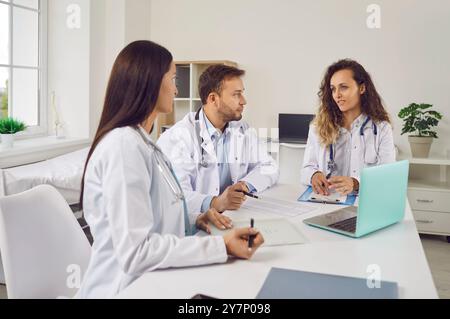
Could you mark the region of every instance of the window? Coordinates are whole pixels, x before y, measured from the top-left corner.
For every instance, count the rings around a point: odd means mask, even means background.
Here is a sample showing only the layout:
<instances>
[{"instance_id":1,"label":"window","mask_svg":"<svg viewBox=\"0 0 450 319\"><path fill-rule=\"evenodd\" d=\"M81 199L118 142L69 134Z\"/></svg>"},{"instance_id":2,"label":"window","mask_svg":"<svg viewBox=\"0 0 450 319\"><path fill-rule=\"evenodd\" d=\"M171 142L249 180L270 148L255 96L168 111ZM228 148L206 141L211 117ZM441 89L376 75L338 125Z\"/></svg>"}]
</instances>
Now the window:
<instances>
[{"instance_id":1,"label":"window","mask_svg":"<svg viewBox=\"0 0 450 319\"><path fill-rule=\"evenodd\" d=\"M46 131L46 90L46 15L47 5L46 0L0 0L0 118L9 116L25 122L29 129L29 133L41 133Z\"/></svg>"}]
</instances>

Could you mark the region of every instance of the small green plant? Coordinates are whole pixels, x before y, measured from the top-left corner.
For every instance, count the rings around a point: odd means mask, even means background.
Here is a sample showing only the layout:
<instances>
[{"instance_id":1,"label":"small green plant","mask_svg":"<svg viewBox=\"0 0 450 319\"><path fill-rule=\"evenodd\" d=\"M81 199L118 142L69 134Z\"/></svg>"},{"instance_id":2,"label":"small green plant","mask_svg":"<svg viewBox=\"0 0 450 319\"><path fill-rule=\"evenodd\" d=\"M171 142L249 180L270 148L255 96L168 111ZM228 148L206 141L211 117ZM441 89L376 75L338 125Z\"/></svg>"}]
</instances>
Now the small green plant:
<instances>
[{"instance_id":1,"label":"small green plant","mask_svg":"<svg viewBox=\"0 0 450 319\"><path fill-rule=\"evenodd\" d=\"M24 131L27 127L24 123L15 119L8 117L0 119L0 134L14 134L18 132Z\"/></svg>"},{"instance_id":2,"label":"small green plant","mask_svg":"<svg viewBox=\"0 0 450 319\"><path fill-rule=\"evenodd\" d=\"M406 133L410 133L417 132L414 136L423 137L429 137L438 138L437 133L430 128L437 126L439 122L442 118L442 116L438 111L428 110L434 105L428 104L421 104L411 103L410 105L401 109L398 115L404 122L401 135Z\"/></svg>"}]
</instances>

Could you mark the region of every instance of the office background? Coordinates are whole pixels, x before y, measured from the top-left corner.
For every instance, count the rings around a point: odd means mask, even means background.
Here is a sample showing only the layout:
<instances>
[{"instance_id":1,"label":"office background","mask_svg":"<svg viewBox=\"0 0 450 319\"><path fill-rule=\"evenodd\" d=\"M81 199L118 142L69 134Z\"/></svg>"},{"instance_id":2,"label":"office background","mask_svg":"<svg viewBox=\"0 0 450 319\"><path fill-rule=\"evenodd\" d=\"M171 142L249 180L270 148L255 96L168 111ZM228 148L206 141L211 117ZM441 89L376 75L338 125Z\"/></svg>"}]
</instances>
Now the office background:
<instances>
[{"instance_id":1,"label":"office background","mask_svg":"<svg viewBox=\"0 0 450 319\"><path fill-rule=\"evenodd\" d=\"M55 13L63 12L71 0L49 0L49 72L49 89L58 92L62 105L64 117L71 120L67 127L70 136L92 136L101 111L105 81L116 54L125 44L136 39L146 38L159 42L170 49L176 60L195 60L228 59L236 62L247 71L246 82L248 106L244 118L254 127L277 128L277 112L314 113L317 106L317 91L326 67L340 58L348 57L356 59L370 71L394 121L395 139L401 151L410 152L406 136L400 136L401 122L396 115L401 108L412 102L432 103L445 116L438 127L439 139L433 142L432 153L445 155L450 146L449 134L450 98L448 87L450 80L450 43L445 39L450 29L450 2L443 0L422 1L418 0L377 1L355 0L338 1L322 0L315 1L233 0L225 2L201 0L99 0L95 1L79 0L82 11L82 29L73 31L64 27L65 15ZM368 17L367 8L373 2L381 7L381 29L369 29L365 23ZM73 75L68 79L60 69L65 69ZM79 89L75 92L71 89L75 86Z\"/></svg>"},{"instance_id":2,"label":"office background","mask_svg":"<svg viewBox=\"0 0 450 319\"><path fill-rule=\"evenodd\" d=\"M444 116L437 130L440 138L434 141L431 153L435 155L446 155L450 148L450 89L450 43L447 39L450 32L450 0L319 0L313 1L291 0L225 0L48 0L47 74L48 82L48 95L55 91L59 116L64 122L65 136L76 138L90 138L95 133L102 108L105 89L111 67L117 54L126 44L139 39L151 39L167 47L177 60L233 60L247 71L245 81L248 104L244 117L253 127L277 128L277 113L315 113L317 106L317 91L326 67L340 58L348 57L358 60L371 74L393 120L395 141L400 150L409 154L407 136L400 136L402 124L396 115L401 108L412 102L432 103ZM424 240L423 244L431 265L441 274L434 279L442 296L448 296L450 284L448 277L448 243ZM381 29L369 29L365 23L369 15L367 8L372 3L381 7ZM67 29L67 7L71 4L80 5L81 28ZM49 133L53 133L54 115L49 106L47 118Z\"/></svg>"}]
</instances>

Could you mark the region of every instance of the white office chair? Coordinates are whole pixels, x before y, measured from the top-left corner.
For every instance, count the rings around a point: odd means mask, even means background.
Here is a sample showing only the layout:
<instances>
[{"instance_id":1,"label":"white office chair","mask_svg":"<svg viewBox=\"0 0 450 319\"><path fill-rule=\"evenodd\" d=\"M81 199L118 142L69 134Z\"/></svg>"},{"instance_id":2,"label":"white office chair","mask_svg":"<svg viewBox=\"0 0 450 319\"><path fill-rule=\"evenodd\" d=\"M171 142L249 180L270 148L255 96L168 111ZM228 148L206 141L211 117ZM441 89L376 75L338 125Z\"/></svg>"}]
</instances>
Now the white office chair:
<instances>
[{"instance_id":1,"label":"white office chair","mask_svg":"<svg viewBox=\"0 0 450 319\"><path fill-rule=\"evenodd\" d=\"M15 195L0 198L0 248L4 269L8 298L44 298L73 297L78 290L80 282L89 261L91 248L87 239L70 208L64 199L54 187L47 185L40 185L28 191Z\"/></svg>"}]
</instances>

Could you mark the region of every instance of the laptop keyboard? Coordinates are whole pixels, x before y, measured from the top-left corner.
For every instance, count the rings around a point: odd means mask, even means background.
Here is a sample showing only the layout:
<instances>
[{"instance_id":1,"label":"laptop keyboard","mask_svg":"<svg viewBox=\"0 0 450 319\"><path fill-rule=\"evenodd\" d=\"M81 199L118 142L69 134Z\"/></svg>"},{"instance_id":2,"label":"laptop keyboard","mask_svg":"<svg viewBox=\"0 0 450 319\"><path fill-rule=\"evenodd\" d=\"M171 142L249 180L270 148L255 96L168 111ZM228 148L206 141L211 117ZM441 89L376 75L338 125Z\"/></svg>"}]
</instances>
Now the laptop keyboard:
<instances>
[{"instance_id":1,"label":"laptop keyboard","mask_svg":"<svg viewBox=\"0 0 450 319\"><path fill-rule=\"evenodd\" d=\"M356 224L357 218L356 216L330 225L327 226L333 228L350 233L354 233L356 230Z\"/></svg>"}]
</instances>

